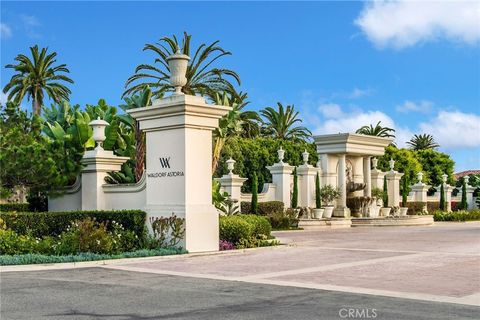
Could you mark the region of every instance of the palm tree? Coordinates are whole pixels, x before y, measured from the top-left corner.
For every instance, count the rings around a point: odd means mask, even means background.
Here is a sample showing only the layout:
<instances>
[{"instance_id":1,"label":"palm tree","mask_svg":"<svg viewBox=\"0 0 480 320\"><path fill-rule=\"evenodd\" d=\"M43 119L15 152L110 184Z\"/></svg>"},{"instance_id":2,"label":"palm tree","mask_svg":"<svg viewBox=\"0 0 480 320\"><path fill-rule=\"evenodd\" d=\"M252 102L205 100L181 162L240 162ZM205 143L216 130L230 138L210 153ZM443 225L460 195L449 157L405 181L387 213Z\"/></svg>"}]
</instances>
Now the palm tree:
<instances>
[{"instance_id":1,"label":"palm tree","mask_svg":"<svg viewBox=\"0 0 480 320\"><path fill-rule=\"evenodd\" d=\"M432 135L428 134L421 134L419 135L415 134L407 143L410 147L411 149L416 150L434 149L439 147L439 146L435 141Z\"/></svg>"},{"instance_id":2,"label":"palm tree","mask_svg":"<svg viewBox=\"0 0 480 320\"><path fill-rule=\"evenodd\" d=\"M135 160L135 172L134 172L136 181L140 180L143 174L145 165L145 156L146 152L145 137L145 133L140 130L139 123L128 114L125 114L117 117L125 124L130 127L134 130L136 147ZM124 98L126 104L119 106L125 111L135 108L139 108L144 107L151 105L152 92L147 85L139 94Z\"/></svg>"},{"instance_id":3,"label":"palm tree","mask_svg":"<svg viewBox=\"0 0 480 320\"><path fill-rule=\"evenodd\" d=\"M198 47L189 63L186 73L187 83L182 89L182 93L193 95L198 94L206 96L213 100L216 92L229 91L233 87L232 83L224 76L231 77L238 84L240 84L240 79L237 73L229 69L219 68L212 68L211 65L221 57L231 55L231 53L218 46L218 40L208 45L202 44ZM146 44L143 50L148 50L153 52L158 55L153 64L141 64L136 67L135 72L126 82L125 88L130 87L124 91L123 96L131 94L140 91L147 85L151 87L154 98L160 98L168 91L173 91L174 88L169 84L169 75L170 71L168 66L167 57L173 54L179 50L184 54L190 56L191 36L185 32L181 46L175 34L172 38L168 37L163 38L156 44Z\"/></svg>"},{"instance_id":4,"label":"palm tree","mask_svg":"<svg viewBox=\"0 0 480 320\"><path fill-rule=\"evenodd\" d=\"M371 123L369 126L364 126L357 130L356 133L359 134L374 136L381 137L391 138L395 138L395 129L387 127L382 127L381 125L381 121L379 121L374 128Z\"/></svg>"},{"instance_id":5,"label":"palm tree","mask_svg":"<svg viewBox=\"0 0 480 320\"><path fill-rule=\"evenodd\" d=\"M285 140L310 139L312 133L306 127L300 126L294 126L297 122L301 124L302 120L298 118L299 112L295 112L293 105L287 105L286 110L280 102L278 102L278 111L269 106L259 112L265 119L264 135L272 136L278 139Z\"/></svg>"},{"instance_id":6,"label":"palm tree","mask_svg":"<svg viewBox=\"0 0 480 320\"><path fill-rule=\"evenodd\" d=\"M25 55L19 54L15 59L19 64L9 64L4 67L13 69L17 73L12 76L9 83L4 87L3 92L8 94L7 99L12 100L19 105L26 94L28 100L32 99L32 109L35 115L40 115L44 97L44 92L46 92L50 99L59 104L62 100L68 100L71 93L70 89L60 82L74 83L71 79L60 72L69 73L65 63L57 66L52 66L56 61L57 52L47 54L48 48L42 48L40 52L37 44L34 47L29 47L34 61Z\"/></svg>"}]
</instances>

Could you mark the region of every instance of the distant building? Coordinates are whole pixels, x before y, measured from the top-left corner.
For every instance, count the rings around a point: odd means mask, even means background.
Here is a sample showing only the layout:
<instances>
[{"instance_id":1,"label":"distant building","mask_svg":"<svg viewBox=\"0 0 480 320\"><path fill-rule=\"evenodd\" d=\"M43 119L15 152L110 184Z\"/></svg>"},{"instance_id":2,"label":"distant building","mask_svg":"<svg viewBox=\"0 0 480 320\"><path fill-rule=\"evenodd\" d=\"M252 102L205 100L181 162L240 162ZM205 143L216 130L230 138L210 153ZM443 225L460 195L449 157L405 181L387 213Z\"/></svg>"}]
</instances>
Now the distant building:
<instances>
[{"instance_id":1,"label":"distant building","mask_svg":"<svg viewBox=\"0 0 480 320\"><path fill-rule=\"evenodd\" d=\"M467 175L473 175L480 174L480 170L468 170L464 171L457 173L454 174L456 180L457 180Z\"/></svg>"}]
</instances>

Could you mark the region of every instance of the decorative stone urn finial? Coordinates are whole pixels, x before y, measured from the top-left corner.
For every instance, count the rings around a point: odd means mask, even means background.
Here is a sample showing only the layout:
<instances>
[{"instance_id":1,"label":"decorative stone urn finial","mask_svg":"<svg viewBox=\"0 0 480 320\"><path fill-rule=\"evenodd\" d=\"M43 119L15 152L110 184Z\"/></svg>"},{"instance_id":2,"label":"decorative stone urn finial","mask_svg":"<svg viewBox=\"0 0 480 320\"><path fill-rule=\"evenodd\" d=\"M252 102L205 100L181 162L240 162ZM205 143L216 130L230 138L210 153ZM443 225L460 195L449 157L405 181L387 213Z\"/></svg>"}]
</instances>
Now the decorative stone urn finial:
<instances>
[{"instance_id":1,"label":"decorative stone urn finial","mask_svg":"<svg viewBox=\"0 0 480 320\"><path fill-rule=\"evenodd\" d=\"M308 165L309 154L306 149L305 150L302 154L303 161L305 165Z\"/></svg>"},{"instance_id":2,"label":"decorative stone urn finial","mask_svg":"<svg viewBox=\"0 0 480 320\"><path fill-rule=\"evenodd\" d=\"M465 183L468 187L469 183L469 180L470 178L467 174L466 176L464 176Z\"/></svg>"},{"instance_id":3,"label":"decorative stone urn finial","mask_svg":"<svg viewBox=\"0 0 480 320\"><path fill-rule=\"evenodd\" d=\"M442 176L442 180L445 185L447 182L448 175L447 174L443 174Z\"/></svg>"},{"instance_id":4,"label":"decorative stone urn finial","mask_svg":"<svg viewBox=\"0 0 480 320\"><path fill-rule=\"evenodd\" d=\"M279 163L283 163L285 151L282 148L281 146L279 150L277 150L277 152L279 160Z\"/></svg>"},{"instance_id":5,"label":"decorative stone urn finial","mask_svg":"<svg viewBox=\"0 0 480 320\"><path fill-rule=\"evenodd\" d=\"M190 59L190 57L181 53L180 49L179 47L176 53L166 58L168 62L169 67L170 71L170 84L175 87L175 91L174 95L179 95L183 94L181 90L183 86L187 83L186 75L186 71L188 66L188 62Z\"/></svg>"},{"instance_id":6,"label":"decorative stone urn finial","mask_svg":"<svg viewBox=\"0 0 480 320\"><path fill-rule=\"evenodd\" d=\"M394 171L394 169L395 161L391 158L389 162L390 170L393 171Z\"/></svg>"},{"instance_id":7,"label":"decorative stone urn finial","mask_svg":"<svg viewBox=\"0 0 480 320\"><path fill-rule=\"evenodd\" d=\"M229 175L233 175L233 172L234 166L236 162L236 161L231 158L231 157L226 161L227 165L227 169L229 170Z\"/></svg>"},{"instance_id":8,"label":"decorative stone urn finial","mask_svg":"<svg viewBox=\"0 0 480 320\"><path fill-rule=\"evenodd\" d=\"M377 168L378 160L375 156L371 161L372 161L373 170L376 170Z\"/></svg>"},{"instance_id":9,"label":"decorative stone urn finial","mask_svg":"<svg viewBox=\"0 0 480 320\"><path fill-rule=\"evenodd\" d=\"M105 121L100 119L98 116L97 120L94 120L89 123L89 126L92 127L93 131L93 138L97 145L95 149L98 150L103 150L103 142L104 142L106 138L105 133L105 127L109 125L109 123Z\"/></svg>"},{"instance_id":10,"label":"decorative stone urn finial","mask_svg":"<svg viewBox=\"0 0 480 320\"><path fill-rule=\"evenodd\" d=\"M418 183L421 184L423 179L423 172L418 172L417 175Z\"/></svg>"}]
</instances>

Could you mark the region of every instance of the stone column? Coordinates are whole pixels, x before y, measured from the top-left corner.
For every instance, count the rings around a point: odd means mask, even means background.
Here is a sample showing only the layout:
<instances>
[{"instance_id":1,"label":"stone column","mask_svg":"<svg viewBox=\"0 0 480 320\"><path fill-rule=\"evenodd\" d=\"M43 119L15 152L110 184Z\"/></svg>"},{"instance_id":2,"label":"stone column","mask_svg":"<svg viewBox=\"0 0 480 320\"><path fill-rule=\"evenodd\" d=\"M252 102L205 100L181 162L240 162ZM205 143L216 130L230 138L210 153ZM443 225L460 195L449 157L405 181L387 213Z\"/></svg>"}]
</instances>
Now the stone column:
<instances>
[{"instance_id":1,"label":"stone column","mask_svg":"<svg viewBox=\"0 0 480 320\"><path fill-rule=\"evenodd\" d=\"M185 220L185 237L179 245L191 252L218 251L219 235L218 213L212 203L212 131L218 127L218 120L230 111L231 107L219 106L213 106L206 103L203 97L179 94L174 95L155 101L154 105L148 107L132 109L127 112L139 122L140 129L146 133L146 203L147 219L174 215Z\"/></svg>"},{"instance_id":2,"label":"stone column","mask_svg":"<svg viewBox=\"0 0 480 320\"><path fill-rule=\"evenodd\" d=\"M374 158L371 160L373 168L371 171L371 181L372 189L374 188L378 188L382 190L383 190L383 187L384 177L386 173L381 171L377 169L377 165L378 159Z\"/></svg>"},{"instance_id":3,"label":"stone column","mask_svg":"<svg viewBox=\"0 0 480 320\"><path fill-rule=\"evenodd\" d=\"M427 185L422 182L423 178L423 174L424 173L420 172L417 175L418 183L412 186L411 189L414 196L415 203L416 202L421 202L425 203L425 205L423 209L423 212L427 210L426 206L427 200L427 193L429 189L431 186Z\"/></svg>"},{"instance_id":4,"label":"stone column","mask_svg":"<svg viewBox=\"0 0 480 320\"><path fill-rule=\"evenodd\" d=\"M367 156L363 157L363 170L364 182L366 186L364 190L364 196L369 197L371 197L372 183L372 178L370 161L371 157L370 156Z\"/></svg>"},{"instance_id":5,"label":"stone column","mask_svg":"<svg viewBox=\"0 0 480 320\"><path fill-rule=\"evenodd\" d=\"M387 182L388 202L388 206L391 207L396 207L400 205L401 198L400 193L400 184L399 182L401 178L404 174L398 172L394 170L394 165L395 161L391 160L390 161L390 171L386 174Z\"/></svg>"},{"instance_id":6,"label":"stone column","mask_svg":"<svg viewBox=\"0 0 480 320\"><path fill-rule=\"evenodd\" d=\"M93 150L86 151L81 161L84 166L81 173L82 210L100 210L107 209L105 206L105 197L103 192L102 185L105 184L105 178L109 172L116 171L120 171L122 164L126 162L129 158L127 157L120 157L113 154L113 151L107 151L103 149L102 144L105 139L105 135L104 131L108 123L102 120L98 119L88 123L93 129L93 137L98 146Z\"/></svg>"},{"instance_id":7,"label":"stone column","mask_svg":"<svg viewBox=\"0 0 480 320\"><path fill-rule=\"evenodd\" d=\"M290 194L292 173L295 167L283 162L284 155L284 151L281 147L277 152L279 157L279 162L274 164L273 166L266 166L272 175L272 182L276 185L276 189L275 200L284 202L285 208L290 208L291 202Z\"/></svg>"},{"instance_id":8,"label":"stone column","mask_svg":"<svg viewBox=\"0 0 480 320\"><path fill-rule=\"evenodd\" d=\"M464 177L466 185L467 207L468 209L472 209L476 207L474 201L473 194L476 188L469 185L469 176L466 176Z\"/></svg>"},{"instance_id":9,"label":"stone column","mask_svg":"<svg viewBox=\"0 0 480 320\"><path fill-rule=\"evenodd\" d=\"M346 172L345 174L346 166L346 154L338 154L338 187L341 194L337 202L337 206L333 212L333 216L338 217L343 217L347 218L350 217L350 211L346 204L347 195L346 182Z\"/></svg>"},{"instance_id":10,"label":"stone column","mask_svg":"<svg viewBox=\"0 0 480 320\"><path fill-rule=\"evenodd\" d=\"M304 163L297 168L297 173L299 177L299 207L306 207L315 208L315 181L317 172L320 170L308 164L309 153L305 150L302 154Z\"/></svg>"},{"instance_id":11,"label":"stone column","mask_svg":"<svg viewBox=\"0 0 480 320\"><path fill-rule=\"evenodd\" d=\"M234 165L235 161L232 159L227 160L228 169L230 170L228 174L224 175L220 178L215 178L215 180L219 182L223 191L228 193L232 200L240 202L241 200L241 188L246 180L249 180L246 178L242 178L238 175L233 174Z\"/></svg>"}]
</instances>

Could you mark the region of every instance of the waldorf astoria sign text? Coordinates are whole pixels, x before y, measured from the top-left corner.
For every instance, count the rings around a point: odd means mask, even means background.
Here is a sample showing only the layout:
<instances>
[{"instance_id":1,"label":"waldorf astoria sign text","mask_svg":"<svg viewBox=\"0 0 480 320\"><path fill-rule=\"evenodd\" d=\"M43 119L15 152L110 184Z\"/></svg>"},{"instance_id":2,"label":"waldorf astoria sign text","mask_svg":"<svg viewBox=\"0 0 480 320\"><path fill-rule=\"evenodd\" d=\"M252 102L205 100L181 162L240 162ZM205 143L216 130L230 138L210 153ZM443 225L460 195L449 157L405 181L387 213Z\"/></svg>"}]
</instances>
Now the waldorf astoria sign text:
<instances>
[{"instance_id":1,"label":"waldorf astoria sign text","mask_svg":"<svg viewBox=\"0 0 480 320\"><path fill-rule=\"evenodd\" d=\"M147 178L152 178L175 177L184 176L184 172L183 171L173 170L168 170L171 169L171 157L161 157L157 159L159 159L160 165L162 169L168 169L164 171L155 172L151 173L147 173Z\"/></svg>"}]
</instances>

